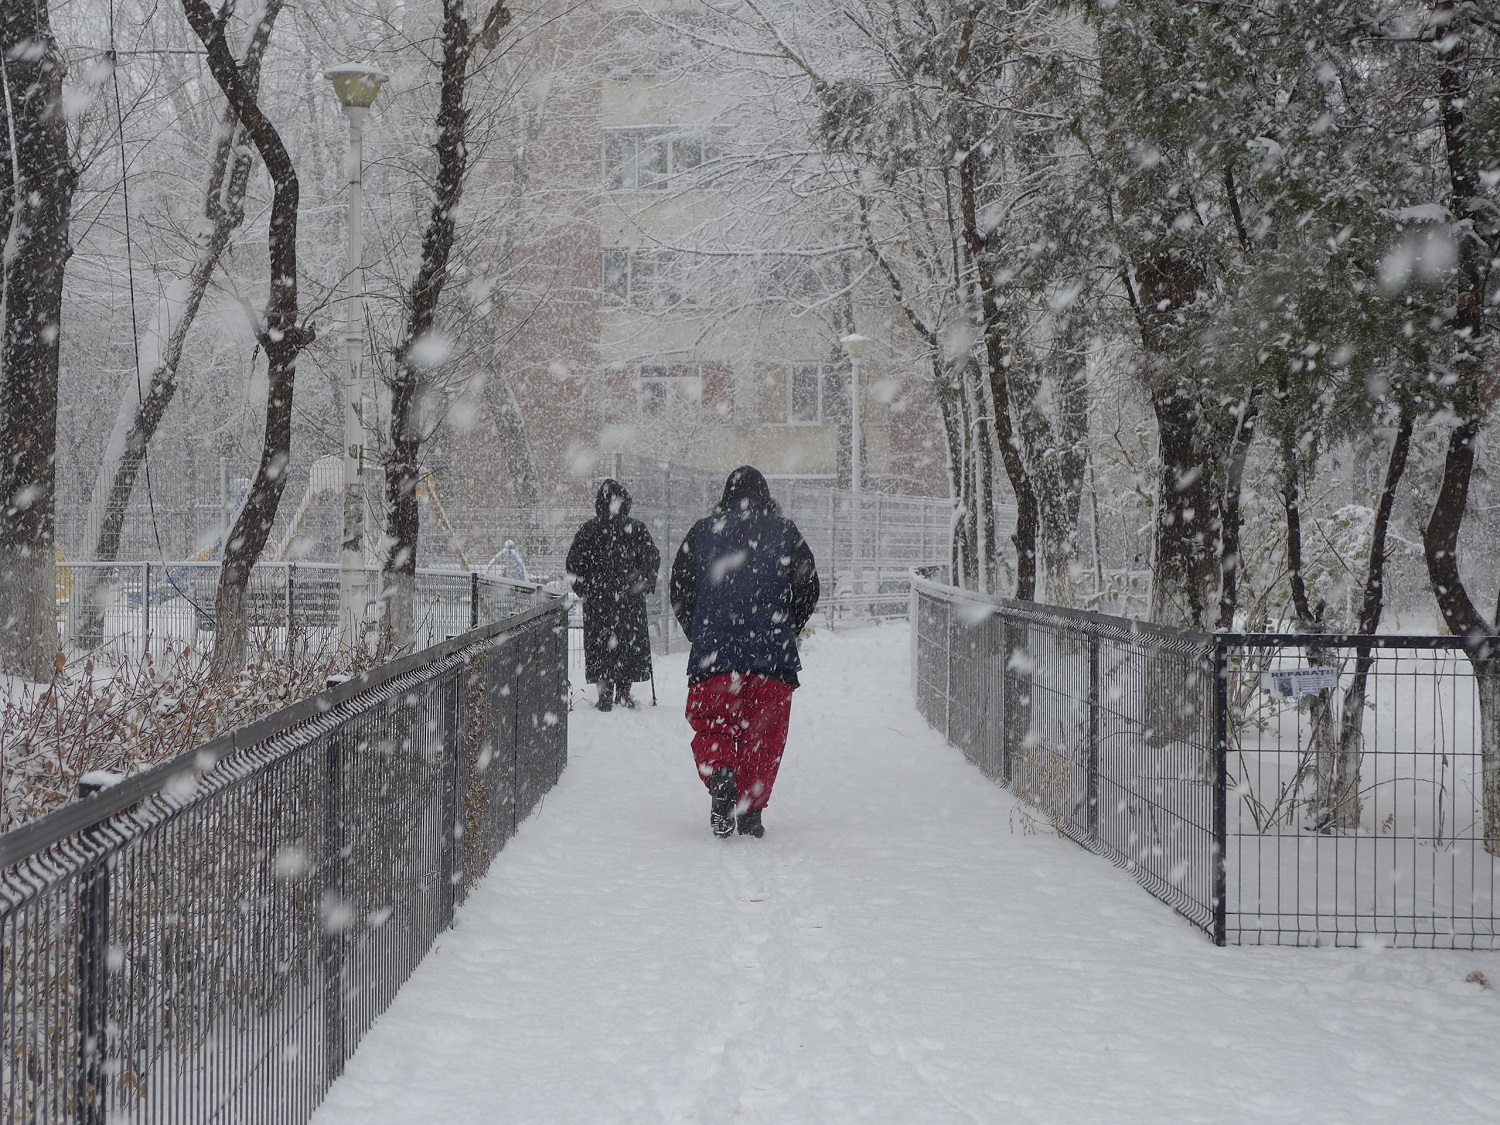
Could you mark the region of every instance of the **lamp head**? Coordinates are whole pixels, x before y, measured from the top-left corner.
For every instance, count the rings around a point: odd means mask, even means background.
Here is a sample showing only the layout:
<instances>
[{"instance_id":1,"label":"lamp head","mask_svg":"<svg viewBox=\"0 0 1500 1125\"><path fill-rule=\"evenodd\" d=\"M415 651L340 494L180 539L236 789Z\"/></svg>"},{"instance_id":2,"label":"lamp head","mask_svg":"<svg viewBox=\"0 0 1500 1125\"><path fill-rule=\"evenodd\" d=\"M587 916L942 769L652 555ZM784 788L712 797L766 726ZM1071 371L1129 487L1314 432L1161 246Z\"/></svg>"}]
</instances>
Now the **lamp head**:
<instances>
[{"instance_id":1,"label":"lamp head","mask_svg":"<svg viewBox=\"0 0 1500 1125\"><path fill-rule=\"evenodd\" d=\"M852 360L859 361L865 356L870 345L874 342L871 338L860 335L856 333L842 337L840 342L846 352Z\"/></svg>"},{"instance_id":2,"label":"lamp head","mask_svg":"<svg viewBox=\"0 0 1500 1125\"><path fill-rule=\"evenodd\" d=\"M331 68L324 72L324 77L332 82L336 94L344 109L368 109L374 102L381 86L388 80L388 76L376 67L367 64L347 63Z\"/></svg>"}]
</instances>

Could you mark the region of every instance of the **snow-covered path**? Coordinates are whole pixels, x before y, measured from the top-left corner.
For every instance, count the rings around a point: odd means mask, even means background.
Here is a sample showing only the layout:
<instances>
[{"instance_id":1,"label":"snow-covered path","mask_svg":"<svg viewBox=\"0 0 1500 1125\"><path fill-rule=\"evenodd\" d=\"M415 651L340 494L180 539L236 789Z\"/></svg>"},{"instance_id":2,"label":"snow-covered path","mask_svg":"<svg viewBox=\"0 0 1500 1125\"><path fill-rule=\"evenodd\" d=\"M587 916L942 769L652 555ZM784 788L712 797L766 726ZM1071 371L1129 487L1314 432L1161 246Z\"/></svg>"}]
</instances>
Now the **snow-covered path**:
<instances>
[{"instance_id":1,"label":"snow-covered path","mask_svg":"<svg viewBox=\"0 0 1500 1125\"><path fill-rule=\"evenodd\" d=\"M1103 860L1049 834L1027 834L1014 802L926 728L910 702L906 627L813 637L793 711L792 735L763 840L711 838L707 798L691 767L681 657L657 661L661 707L603 715L583 706L571 713L570 764L559 786L511 843L363 1045L315 1119L316 1125L664 1122L887 1123L1486 1122L1500 1121L1500 993L1464 980L1475 968L1500 984L1500 955L1400 951L1220 950Z\"/></svg>"}]
</instances>

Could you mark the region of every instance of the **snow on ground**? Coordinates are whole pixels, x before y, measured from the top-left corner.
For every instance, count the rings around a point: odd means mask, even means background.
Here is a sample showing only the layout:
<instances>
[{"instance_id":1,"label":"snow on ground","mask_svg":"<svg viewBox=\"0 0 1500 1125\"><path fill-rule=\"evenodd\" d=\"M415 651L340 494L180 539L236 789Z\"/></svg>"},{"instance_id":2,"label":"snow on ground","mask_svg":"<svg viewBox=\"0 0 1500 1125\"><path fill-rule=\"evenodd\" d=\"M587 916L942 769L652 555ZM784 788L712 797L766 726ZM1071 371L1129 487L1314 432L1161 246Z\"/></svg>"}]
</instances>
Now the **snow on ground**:
<instances>
[{"instance_id":1,"label":"snow on ground","mask_svg":"<svg viewBox=\"0 0 1500 1125\"><path fill-rule=\"evenodd\" d=\"M657 1122L889 1123L1490 1122L1500 1117L1500 1073L1492 1059L1500 1034L1500 994L1464 980L1475 968L1500 983L1500 955L1380 950L1219 949L1104 860L1050 834L1025 834L1015 803L926 727L910 702L907 629L904 624L811 639L790 742L763 839L710 837L707 797L691 766L682 656L658 660L660 708L602 714L581 705L570 715L570 763L560 784L511 843L362 1046L315 1119L316 1125Z\"/></svg>"}]
</instances>

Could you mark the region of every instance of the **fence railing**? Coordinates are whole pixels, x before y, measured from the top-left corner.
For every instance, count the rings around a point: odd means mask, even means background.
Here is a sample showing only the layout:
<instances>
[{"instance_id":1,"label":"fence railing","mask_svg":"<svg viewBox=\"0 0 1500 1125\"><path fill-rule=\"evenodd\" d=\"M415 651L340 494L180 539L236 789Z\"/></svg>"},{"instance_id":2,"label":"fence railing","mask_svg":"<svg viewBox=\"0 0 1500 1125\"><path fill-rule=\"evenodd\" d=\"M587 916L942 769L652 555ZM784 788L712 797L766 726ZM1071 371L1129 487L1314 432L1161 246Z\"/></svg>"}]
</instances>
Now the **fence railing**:
<instances>
[{"instance_id":1,"label":"fence railing","mask_svg":"<svg viewBox=\"0 0 1500 1125\"><path fill-rule=\"evenodd\" d=\"M554 601L362 676L0 837L0 1117L3 1123L141 1121L304 1121L487 865L558 777L566 761L567 658L566 609Z\"/></svg>"},{"instance_id":2,"label":"fence railing","mask_svg":"<svg viewBox=\"0 0 1500 1125\"><path fill-rule=\"evenodd\" d=\"M219 562L141 562L117 563L70 562L57 564L57 607L60 635L67 644L78 645L92 628L94 645L137 655L149 651L158 656L166 644L210 647L215 629L214 610L220 567ZM535 603L535 584L464 571L421 567L417 574L414 611L417 648L424 648ZM337 564L297 563L260 563L253 568L248 599L250 626L276 645L292 633L324 630L332 638L338 629L340 570ZM378 568L369 568L365 577L378 605L383 577Z\"/></svg>"},{"instance_id":3,"label":"fence railing","mask_svg":"<svg viewBox=\"0 0 1500 1125\"><path fill-rule=\"evenodd\" d=\"M1144 887L1222 944L1384 944L1469 949L1500 949L1496 856L1500 848L1500 687L1494 674L1476 677L1463 640L1450 637L1351 637L1192 633L1119 618L974 595L918 576L912 580L913 688L922 715L992 778L1009 787L1063 834L1125 867Z\"/></svg>"}]
</instances>

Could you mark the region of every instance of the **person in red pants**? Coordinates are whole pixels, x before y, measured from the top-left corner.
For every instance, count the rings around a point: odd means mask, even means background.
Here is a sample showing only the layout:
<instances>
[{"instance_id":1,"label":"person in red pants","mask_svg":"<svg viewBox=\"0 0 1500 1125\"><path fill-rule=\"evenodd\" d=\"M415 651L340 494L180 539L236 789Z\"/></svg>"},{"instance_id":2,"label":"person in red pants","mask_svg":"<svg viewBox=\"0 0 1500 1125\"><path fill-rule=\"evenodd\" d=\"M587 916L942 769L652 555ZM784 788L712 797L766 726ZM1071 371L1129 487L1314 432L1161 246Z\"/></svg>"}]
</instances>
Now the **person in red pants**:
<instances>
[{"instance_id":1,"label":"person in red pants","mask_svg":"<svg viewBox=\"0 0 1500 1125\"><path fill-rule=\"evenodd\" d=\"M801 669L796 640L817 605L820 589L814 556L794 523L780 514L763 474L749 465L731 472L715 511L693 524L673 562L670 591L673 612L692 644L688 662L689 690L686 715L695 733L692 746L698 769L711 797L710 826L716 836L726 837L736 832L758 838L764 835L762 815L770 800L788 734L791 699Z\"/></svg>"}]
</instances>

